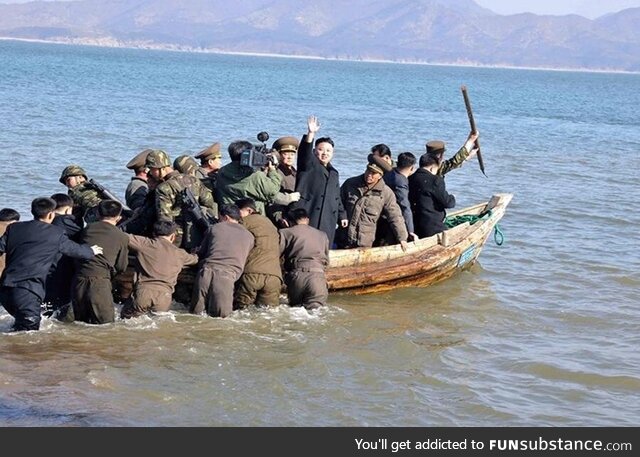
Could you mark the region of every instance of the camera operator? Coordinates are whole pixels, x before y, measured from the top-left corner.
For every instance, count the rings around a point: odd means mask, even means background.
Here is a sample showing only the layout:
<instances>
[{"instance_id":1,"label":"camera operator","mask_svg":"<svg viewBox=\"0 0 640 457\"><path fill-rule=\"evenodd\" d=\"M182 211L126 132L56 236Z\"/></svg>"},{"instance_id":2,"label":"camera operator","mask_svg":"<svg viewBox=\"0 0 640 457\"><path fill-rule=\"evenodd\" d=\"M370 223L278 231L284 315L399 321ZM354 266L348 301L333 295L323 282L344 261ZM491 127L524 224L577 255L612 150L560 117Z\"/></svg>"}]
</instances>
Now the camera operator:
<instances>
[{"instance_id":1,"label":"camera operator","mask_svg":"<svg viewBox=\"0 0 640 457\"><path fill-rule=\"evenodd\" d=\"M243 153L255 150L254 145L247 141L236 141L227 146L231 162L219 170L216 191L216 199L219 205L234 204L238 199L250 198L255 201L256 210L260 215L265 215L265 208L276 196L280 191L282 176L277 170L276 165L272 160L267 161L265 166L260 169L256 169L252 166L240 164Z\"/></svg>"}]
</instances>

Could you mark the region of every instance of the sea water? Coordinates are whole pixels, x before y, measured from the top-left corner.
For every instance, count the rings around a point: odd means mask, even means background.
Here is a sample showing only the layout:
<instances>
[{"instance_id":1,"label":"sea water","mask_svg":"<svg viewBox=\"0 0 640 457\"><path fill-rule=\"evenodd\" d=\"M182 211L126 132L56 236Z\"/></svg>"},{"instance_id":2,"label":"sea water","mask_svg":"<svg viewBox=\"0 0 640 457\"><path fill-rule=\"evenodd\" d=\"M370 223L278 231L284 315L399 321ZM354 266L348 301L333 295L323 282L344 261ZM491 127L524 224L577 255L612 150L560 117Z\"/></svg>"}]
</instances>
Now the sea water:
<instances>
[{"instance_id":1,"label":"sea water","mask_svg":"<svg viewBox=\"0 0 640 457\"><path fill-rule=\"evenodd\" d=\"M373 295L332 294L327 307L314 312L285 308L243 310L224 320L189 315L178 306L169 313L101 326L62 323L45 319L40 332L8 334L13 318L0 310L0 425L285 426L563 426L638 425L640 407L640 293L640 212L638 175L640 142L640 75L391 64L149 51L2 41L0 45L0 140L0 207L14 207L28 220L31 199L67 190L57 181L64 166L74 163L121 197L132 174L124 165L143 148L163 148L171 156L194 154L216 141L252 140L263 129L275 138L306 133L306 116L316 114L323 125L319 134L331 136L337 145L333 162L343 179L363 173L370 146L384 141L396 156L406 150L421 155L427 140L445 140L449 156L462 145L470 128L459 86L467 85L476 118L488 179L481 174L475 159L447 175L447 187L462 207L485 201L496 192L515 194L500 225L506 240L501 247L489 240L473 269L427 289L411 288Z\"/></svg>"}]
</instances>

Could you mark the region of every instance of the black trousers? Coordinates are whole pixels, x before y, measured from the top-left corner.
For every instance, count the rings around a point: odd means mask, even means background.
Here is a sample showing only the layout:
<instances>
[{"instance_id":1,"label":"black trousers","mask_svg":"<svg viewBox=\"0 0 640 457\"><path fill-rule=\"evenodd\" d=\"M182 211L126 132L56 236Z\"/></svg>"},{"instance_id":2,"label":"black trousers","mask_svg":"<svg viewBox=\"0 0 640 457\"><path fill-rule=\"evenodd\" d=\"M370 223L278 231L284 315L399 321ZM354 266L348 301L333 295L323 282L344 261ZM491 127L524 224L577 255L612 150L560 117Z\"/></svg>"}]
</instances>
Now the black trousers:
<instances>
[{"instance_id":1,"label":"black trousers","mask_svg":"<svg viewBox=\"0 0 640 457\"><path fill-rule=\"evenodd\" d=\"M113 323L115 320L115 312L112 291L112 285L111 280L107 278L89 277L76 277L73 290L73 308L75 320L81 321L92 324L102 324Z\"/></svg>"},{"instance_id":2,"label":"black trousers","mask_svg":"<svg viewBox=\"0 0 640 457\"><path fill-rule=\"evenodd\" d=\"M13 328L16 331L29 330L39 330L41 318L41 307L42 301L36 294L27 289L19 287L2 287L0 290L0 302L9 314L14 317L15 321Z\"/></svg>"}]
</instances>

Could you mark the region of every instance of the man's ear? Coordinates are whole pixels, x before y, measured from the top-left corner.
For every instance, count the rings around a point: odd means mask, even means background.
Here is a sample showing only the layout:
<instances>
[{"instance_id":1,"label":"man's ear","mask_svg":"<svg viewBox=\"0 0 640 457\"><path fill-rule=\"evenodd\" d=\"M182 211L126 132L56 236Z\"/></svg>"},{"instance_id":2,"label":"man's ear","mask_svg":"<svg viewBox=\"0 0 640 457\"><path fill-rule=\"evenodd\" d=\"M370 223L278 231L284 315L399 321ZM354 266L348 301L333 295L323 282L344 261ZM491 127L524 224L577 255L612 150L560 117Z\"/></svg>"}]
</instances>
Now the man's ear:
<instances>
[{"instance_id":1,"label":"man's ear","mask_svg":"<svg viewBox=\"0 0 640 457\"><path fill-rule=\"evenodd\" d=\"M176 237L176 233L175 232L169 235L169 240L173 243L175 241Z\"/></svg>"}]
</instances>

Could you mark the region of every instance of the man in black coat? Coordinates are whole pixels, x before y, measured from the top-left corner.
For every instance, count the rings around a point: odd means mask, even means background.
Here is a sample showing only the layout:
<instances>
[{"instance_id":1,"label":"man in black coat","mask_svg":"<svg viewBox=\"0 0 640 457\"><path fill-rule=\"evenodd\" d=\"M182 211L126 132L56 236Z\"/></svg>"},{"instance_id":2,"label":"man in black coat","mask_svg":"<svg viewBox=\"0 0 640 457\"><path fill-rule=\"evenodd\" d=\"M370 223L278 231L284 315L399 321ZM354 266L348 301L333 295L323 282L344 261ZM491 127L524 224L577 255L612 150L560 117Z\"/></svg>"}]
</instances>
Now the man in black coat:
<instances>
[{"instance_id":1,"label":"man in black coat","mask_svg":"<svg viewBox=\"0 0 640 457\"><path fill-rule=\"evenodd\" d=\"M420 157L419 163L420 167L414 174L409 177L409 199L411 203L414 219L415 232L420 238L432 236L445 230L444 219L446 215L446 209L455 207L455 197L446 191L444 178L438 174L438 170L443 161L443 156L445 149L444 142L438 141L429 142L427 153Z\"/></svg>"},{"instance_id":2,"label":"man in black coat","mask_svg":"<svg viewBox=\"0 0 640 457\"><path fill-rule=\"evenodd\" d=\"M326 233L329 240L329 247L333 245L336 226L339 220L341 227L347 227L348 221L341 199L340 192L339 173L330 162L333 156L334 144L330 137L318 138L315 143L315 148L311 147L315 136L321 125L315 116L308 116L308 133L302 137L298 151L297 166L296 191L300 193L300 200L292 205L293 209L298 208L304 208L310 217L309 225Z\"/></svg>"},{"instance_id":3,"label":"man in black coat","mask_svg":"<svg viewBox=\"0 0 640 457\"><path fill-rule=\"evenodd\" d=\"M54 218L56 202L49 198L42 197L32 200L31 211L34 217L33 221L13 223L0 240L0 253L6 253L6 267L0 279L0 302L15 319L13 330L39 330L41 318L41 303L45 296L45 281L51 265L59 253L77 258L88 259L102 253L102 247L95 245L81 245L69 240L62 228L50 224Z\"/></svg>"}]
</instances>

